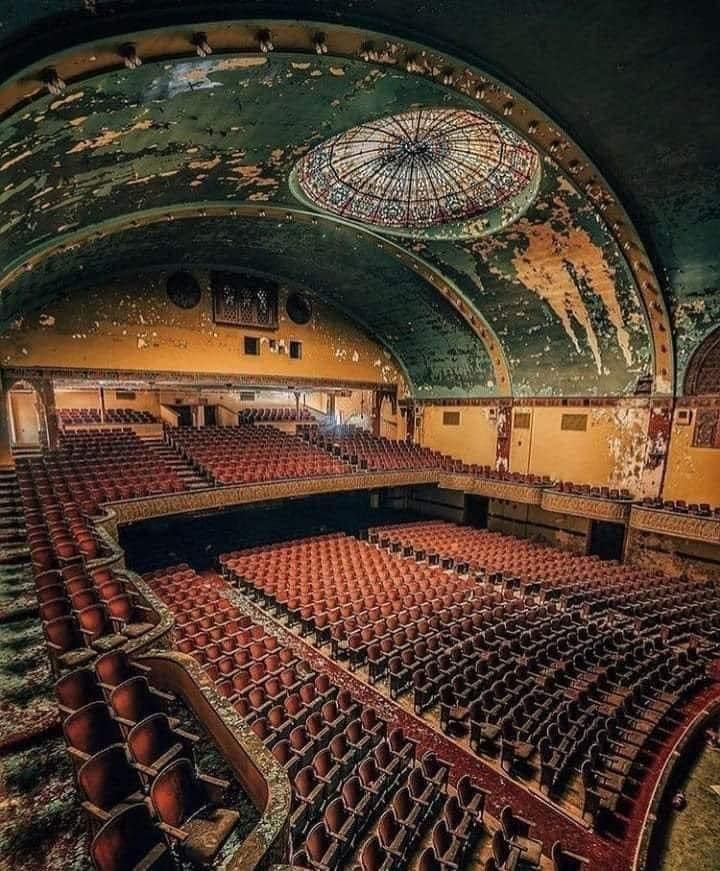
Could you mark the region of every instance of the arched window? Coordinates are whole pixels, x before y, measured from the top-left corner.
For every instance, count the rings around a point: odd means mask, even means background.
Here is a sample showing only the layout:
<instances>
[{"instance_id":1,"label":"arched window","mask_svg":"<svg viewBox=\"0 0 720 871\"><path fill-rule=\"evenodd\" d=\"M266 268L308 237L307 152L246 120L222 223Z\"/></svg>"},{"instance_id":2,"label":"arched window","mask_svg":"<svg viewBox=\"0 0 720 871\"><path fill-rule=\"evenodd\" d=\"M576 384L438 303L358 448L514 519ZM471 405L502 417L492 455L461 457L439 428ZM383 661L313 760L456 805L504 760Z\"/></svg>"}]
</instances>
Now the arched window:
<instances>
[{"instance_id":1,"label":"arched window","mask_svg":"<svg viewBox=\"0 0 720 871\"><path fill-rule=\"evenodd\" d=\"M720 327L707 337L693 355L691 359L686 373L684 389L685 395L720 395Z\"/></svg>"}]
</instances>

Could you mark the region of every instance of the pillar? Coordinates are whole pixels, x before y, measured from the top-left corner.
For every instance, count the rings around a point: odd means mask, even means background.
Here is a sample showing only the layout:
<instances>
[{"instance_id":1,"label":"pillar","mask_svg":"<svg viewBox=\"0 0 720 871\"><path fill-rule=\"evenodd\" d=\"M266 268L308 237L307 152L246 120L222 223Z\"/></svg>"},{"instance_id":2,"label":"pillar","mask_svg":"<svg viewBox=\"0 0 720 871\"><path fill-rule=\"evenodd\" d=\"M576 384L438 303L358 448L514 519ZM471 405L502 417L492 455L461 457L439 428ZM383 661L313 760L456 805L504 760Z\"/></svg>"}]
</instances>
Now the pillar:
<instances>
[{"instance_id":1,"label":"pillar","mask_svg":"<svg viewBox=\"0 0 720 871\"><path fill-rule=\"evenodd\" d=\"M14 463L11 446L11 438L9 418L8 394L0 375L0 467L12 467Z\"/></svg>"},{"instance_id":2,"label":"pillar","mask_svg":"<svg viewBox=\"0 0 720 871\"><path fill-rule=\"evenodd\" d=\"M44 427L41 427L41 440L50 451L57 448L59 437L59 427L53 382L48 378L33 380L32 385L36 391L39 408L40 419L44 422Z\"/></svg>"},{"instance_id":3,"label":"pillar","mask_svg":"<svg viewBox=\"0 0 720 871\"><path fill-rule=\"evenodd\" d=\"M499 406L497 414L496 470L505 472L509 471L510 459L510 453L512 437L512 404L508 403Z\"/></svg>"}]
</instances>

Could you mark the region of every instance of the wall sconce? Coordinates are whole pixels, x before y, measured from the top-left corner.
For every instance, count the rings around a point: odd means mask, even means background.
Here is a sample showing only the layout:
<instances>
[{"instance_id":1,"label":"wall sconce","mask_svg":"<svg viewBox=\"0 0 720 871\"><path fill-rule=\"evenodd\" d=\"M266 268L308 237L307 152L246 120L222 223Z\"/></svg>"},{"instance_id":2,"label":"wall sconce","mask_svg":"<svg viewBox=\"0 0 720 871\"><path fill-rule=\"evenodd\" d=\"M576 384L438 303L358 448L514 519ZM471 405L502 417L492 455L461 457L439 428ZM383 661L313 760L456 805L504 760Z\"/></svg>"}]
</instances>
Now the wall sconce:
<instances>
[{"instance_id":1,"label":"wall sconce","mask_svg":"<svg viewBox=\"0 0 720 871\"><path fill-rule=\"evenodd\" d=\"M328 53L328 48L326 40L326 36L324 32L319 32L314 35L313 42L315 50L318 55L323 55Z\"/></svg>"},{"instance_id":2,"label":"wall sconce","mask_svg":"<svg viewBox=\"0 0 720 871\"><path fill-rule=\"evenodd\" d=\"M133 43L128 43L120 47L119 54L128 69L136 69L142 65L142 58L138 55L136 45Z\"/></svg>"},{"instance_id":3,"label":"wall sconce","mask_svg":"<svg viewBox=\"0 0 720 871\"><path fill-rule=\"evenodd\" d=\"M42 80L49 93L54 96L60 96L66 89L66 82L60 77L55 68L50 67L43 70L42 75Z\"/></svg>"},{"instance_id":4,"label":"wall sconce","mask_svg":"<svg viewBox=\"0 0 720 871\"><path fill-rule=\"evenodd\" d=\"M213 50L208 41L207 34L204 32L196 32L192 38L192 42L196 49L196 52L199 57L206 57L212 54Z\"/></svg>"},{"instance_id":5,"label":"wall sconce","mask_svg":"<svg viewBox=\"0 0 720 871\"><path fill-rule=\"evenodd\" d=\"M274 50L274 46L272 42L271 33L269 29L263 29L257 33L257 40L259 44L259 47L262 53L266 54Z\"/></svg>"}]
</instances>

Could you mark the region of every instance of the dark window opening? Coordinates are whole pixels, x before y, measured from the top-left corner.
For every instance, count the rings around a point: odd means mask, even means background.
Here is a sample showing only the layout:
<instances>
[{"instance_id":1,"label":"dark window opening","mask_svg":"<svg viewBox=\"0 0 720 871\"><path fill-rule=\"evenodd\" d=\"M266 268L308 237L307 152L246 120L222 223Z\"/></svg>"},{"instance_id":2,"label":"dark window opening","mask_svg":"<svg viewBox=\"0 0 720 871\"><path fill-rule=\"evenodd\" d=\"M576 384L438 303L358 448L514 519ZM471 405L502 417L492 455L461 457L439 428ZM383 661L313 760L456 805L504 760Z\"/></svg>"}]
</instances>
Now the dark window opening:
<instances>
[{"instance_id":1,"label":"dark window opening","mask_svg":"<svg viewBox=\"0 0 720 871\"><path fill-rule=\"evenodd\" d=\"M260 355L260 341L258 337L246 336L244 338L244 353L247 355L252 355L256 356Z\"/></svg>"}]
</instances>

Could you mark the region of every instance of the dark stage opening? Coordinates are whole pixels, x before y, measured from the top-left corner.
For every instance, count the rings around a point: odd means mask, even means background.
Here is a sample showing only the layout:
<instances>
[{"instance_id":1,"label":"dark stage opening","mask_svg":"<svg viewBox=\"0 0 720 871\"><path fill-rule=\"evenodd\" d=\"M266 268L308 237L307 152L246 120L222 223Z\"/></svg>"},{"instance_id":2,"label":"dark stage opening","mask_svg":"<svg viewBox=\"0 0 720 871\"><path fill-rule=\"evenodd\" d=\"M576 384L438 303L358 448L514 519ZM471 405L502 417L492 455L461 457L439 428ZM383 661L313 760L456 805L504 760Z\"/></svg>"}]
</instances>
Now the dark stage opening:
<instances>
[{"instance_id":1,"label":"dark stage opening","mask_svg":"<svg viewBox=\"0 0 720 871\"><path fill-rule=\"evenodd\" d=\"M292 539L338 531L355 534L371 525L394 523L423 518L417 513L385 507L376 508L371 505L370 491L324 495L233 507L227 510L177 515L143 521L119 528L120 544L125 549L128 568L141 573L185 561L198 571L215 567L218 555L230 551Z\"/></svg>"}]
</instances>

